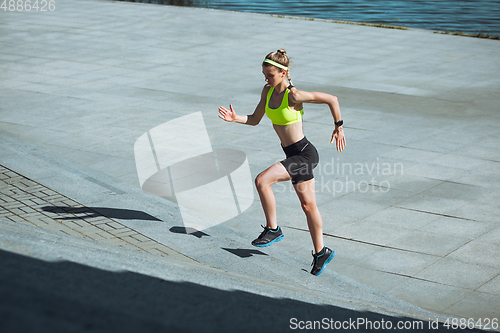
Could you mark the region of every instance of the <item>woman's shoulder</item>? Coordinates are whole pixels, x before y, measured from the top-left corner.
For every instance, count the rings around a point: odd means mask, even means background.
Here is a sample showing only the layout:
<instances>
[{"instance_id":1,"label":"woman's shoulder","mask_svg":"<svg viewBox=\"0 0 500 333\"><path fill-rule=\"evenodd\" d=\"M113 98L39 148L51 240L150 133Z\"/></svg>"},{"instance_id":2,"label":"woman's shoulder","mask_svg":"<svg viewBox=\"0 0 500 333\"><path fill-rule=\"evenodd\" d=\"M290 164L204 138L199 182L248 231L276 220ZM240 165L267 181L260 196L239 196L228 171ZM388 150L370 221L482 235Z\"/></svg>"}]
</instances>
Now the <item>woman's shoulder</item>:
<instances>
[{"instance_id":1,"label":"woman's shoulder","mask_svg":"<svg viewBox=\"0 0 500 333\"><path fill-rule=\"evenodd\" d=\"M266 97L271 87L269 84L265 84L262 90L262 95L266 95Z\"/></svg>"},{"instance_id":2,"label":"woman's shoulder","mask_svg":"<svg viewBox=\"0 0 500 333\"><path fill-rule=\"evenodd\" d=\"M293 87L289 89L289 97L292 101L296 102L298 98L301 94L301 90L300 92L296 87L293 86Z\"/></svg>"}]
</instances>

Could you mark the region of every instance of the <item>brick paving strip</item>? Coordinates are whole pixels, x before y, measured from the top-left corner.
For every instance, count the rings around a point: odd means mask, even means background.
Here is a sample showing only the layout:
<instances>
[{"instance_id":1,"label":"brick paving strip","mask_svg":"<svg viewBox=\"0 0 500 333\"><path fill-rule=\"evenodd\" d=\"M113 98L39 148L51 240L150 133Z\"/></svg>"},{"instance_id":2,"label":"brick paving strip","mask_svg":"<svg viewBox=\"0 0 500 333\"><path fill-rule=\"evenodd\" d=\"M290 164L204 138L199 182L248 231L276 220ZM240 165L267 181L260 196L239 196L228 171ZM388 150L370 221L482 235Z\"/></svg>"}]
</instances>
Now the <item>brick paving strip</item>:
<instances>
[{"instance_id":1,"label":"brick paving strip","mask_svg":"<svg viewBox=\"0 0 500 333\"><path fill-rule=\"evenodd\" d=\"M67 197L0 165L0 217L14 222L37 227L48 230L60 232L69 235L85 238L104 243L145 252L161 256L165 256L190 262L195 262L188 257L168 247L125 226L119 222L105 216Z\"/></svg>"}]
</instances>

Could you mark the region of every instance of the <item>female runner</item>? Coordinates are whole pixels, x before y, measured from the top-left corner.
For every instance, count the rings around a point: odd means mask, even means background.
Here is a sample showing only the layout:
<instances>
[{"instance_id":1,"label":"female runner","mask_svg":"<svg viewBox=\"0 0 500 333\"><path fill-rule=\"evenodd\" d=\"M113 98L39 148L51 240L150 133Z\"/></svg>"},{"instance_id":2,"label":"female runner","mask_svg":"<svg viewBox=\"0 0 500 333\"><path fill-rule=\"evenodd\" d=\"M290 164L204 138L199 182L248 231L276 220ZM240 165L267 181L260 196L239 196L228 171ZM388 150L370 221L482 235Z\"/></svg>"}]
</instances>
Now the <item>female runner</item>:
<instances>
[{"instance_id":1,"label":"female runner","mask_svg":"<svg viewBox=\"0 0 500 333\"><path fill-rule=\"evenodd\" d=\"M219 117L226 121L255 126L260 122L265 113L272 122L287 158L271 166L256 177L255 182L266 218L266 226L258 238L251 242L253 246L266 247L273 243L281 240L284 236L276 218L276 201L270 186L278 182L291 180L307 219L308 226L314 248L311 274L319 276L334 256L335 252L323 245L322 219L316 204L313 173L313 168L319 163L319 157L316 149L304 136L302 127L303 103L315 103L328 105L333 116L335 127L331 139L331 144L335 139L337 151L343 151L345 143L340 110L337 97L325 93L300 91L292 85L289 72L289 60L285 50L281 49L267 55L262 65L263 73L267 82L262 91L260 100L253 114L244 116L236 115L231 104L229 110L221 106L219 110Z\"/></svg>"}]
</instances>

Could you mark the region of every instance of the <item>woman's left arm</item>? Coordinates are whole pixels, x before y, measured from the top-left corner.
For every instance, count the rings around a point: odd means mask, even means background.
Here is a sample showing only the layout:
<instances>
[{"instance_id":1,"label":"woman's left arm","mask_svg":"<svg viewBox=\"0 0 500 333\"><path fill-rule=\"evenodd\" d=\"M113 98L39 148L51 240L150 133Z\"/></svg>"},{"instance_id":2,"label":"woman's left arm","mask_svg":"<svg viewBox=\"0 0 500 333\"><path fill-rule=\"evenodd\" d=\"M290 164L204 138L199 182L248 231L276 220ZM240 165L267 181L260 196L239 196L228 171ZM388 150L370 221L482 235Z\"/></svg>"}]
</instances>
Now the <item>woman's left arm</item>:
<instances>
[{"instance_id":1,"label":"woman's left arm","mask_svg":"<svg viewBox=\"0 0 500 333\"><path fill-rule=\"evenodd\" d=\"M292 88L290 92L290 97L292 102L297 103L305 103L326 104L328 105L332 114L335 123L342 120L339 104L337 97L329 94L318 92L309 92L297 90L296 88ZM342 151L346 144L342 125L339 126L335 125L335 129L332 135L331 142L332 144L335 139L336 143L337 151Z\"/></svg>"}]
</instances>

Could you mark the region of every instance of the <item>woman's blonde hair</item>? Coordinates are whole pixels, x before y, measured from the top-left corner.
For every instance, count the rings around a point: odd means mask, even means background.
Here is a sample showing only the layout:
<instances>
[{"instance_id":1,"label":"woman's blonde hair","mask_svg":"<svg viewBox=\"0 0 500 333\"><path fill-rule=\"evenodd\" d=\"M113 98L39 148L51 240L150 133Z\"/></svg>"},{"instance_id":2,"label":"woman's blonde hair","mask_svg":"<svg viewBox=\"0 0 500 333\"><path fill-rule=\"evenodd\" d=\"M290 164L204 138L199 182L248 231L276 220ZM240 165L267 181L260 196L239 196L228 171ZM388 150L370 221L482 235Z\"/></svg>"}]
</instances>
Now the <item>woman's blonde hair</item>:
<instances>
[{"instance_id":1,"label":"woman's blonde hair","mask_svg":"<svg viewBox=\"0 0 500 333\"><path fill-rule=\"evenodd\" d=\"M273 61L288 68L289 68L289 64L290 62L285 50L284 49L280 49L275 52L272 52L268 54L265 58ZM288 69L287 74L288 81L291 83L290 70L291 69ZM273 66L273 65L266 62L263 62L263 66ZM284 70L274 66L282 71Z\"/></svg>"}]
</instances>

